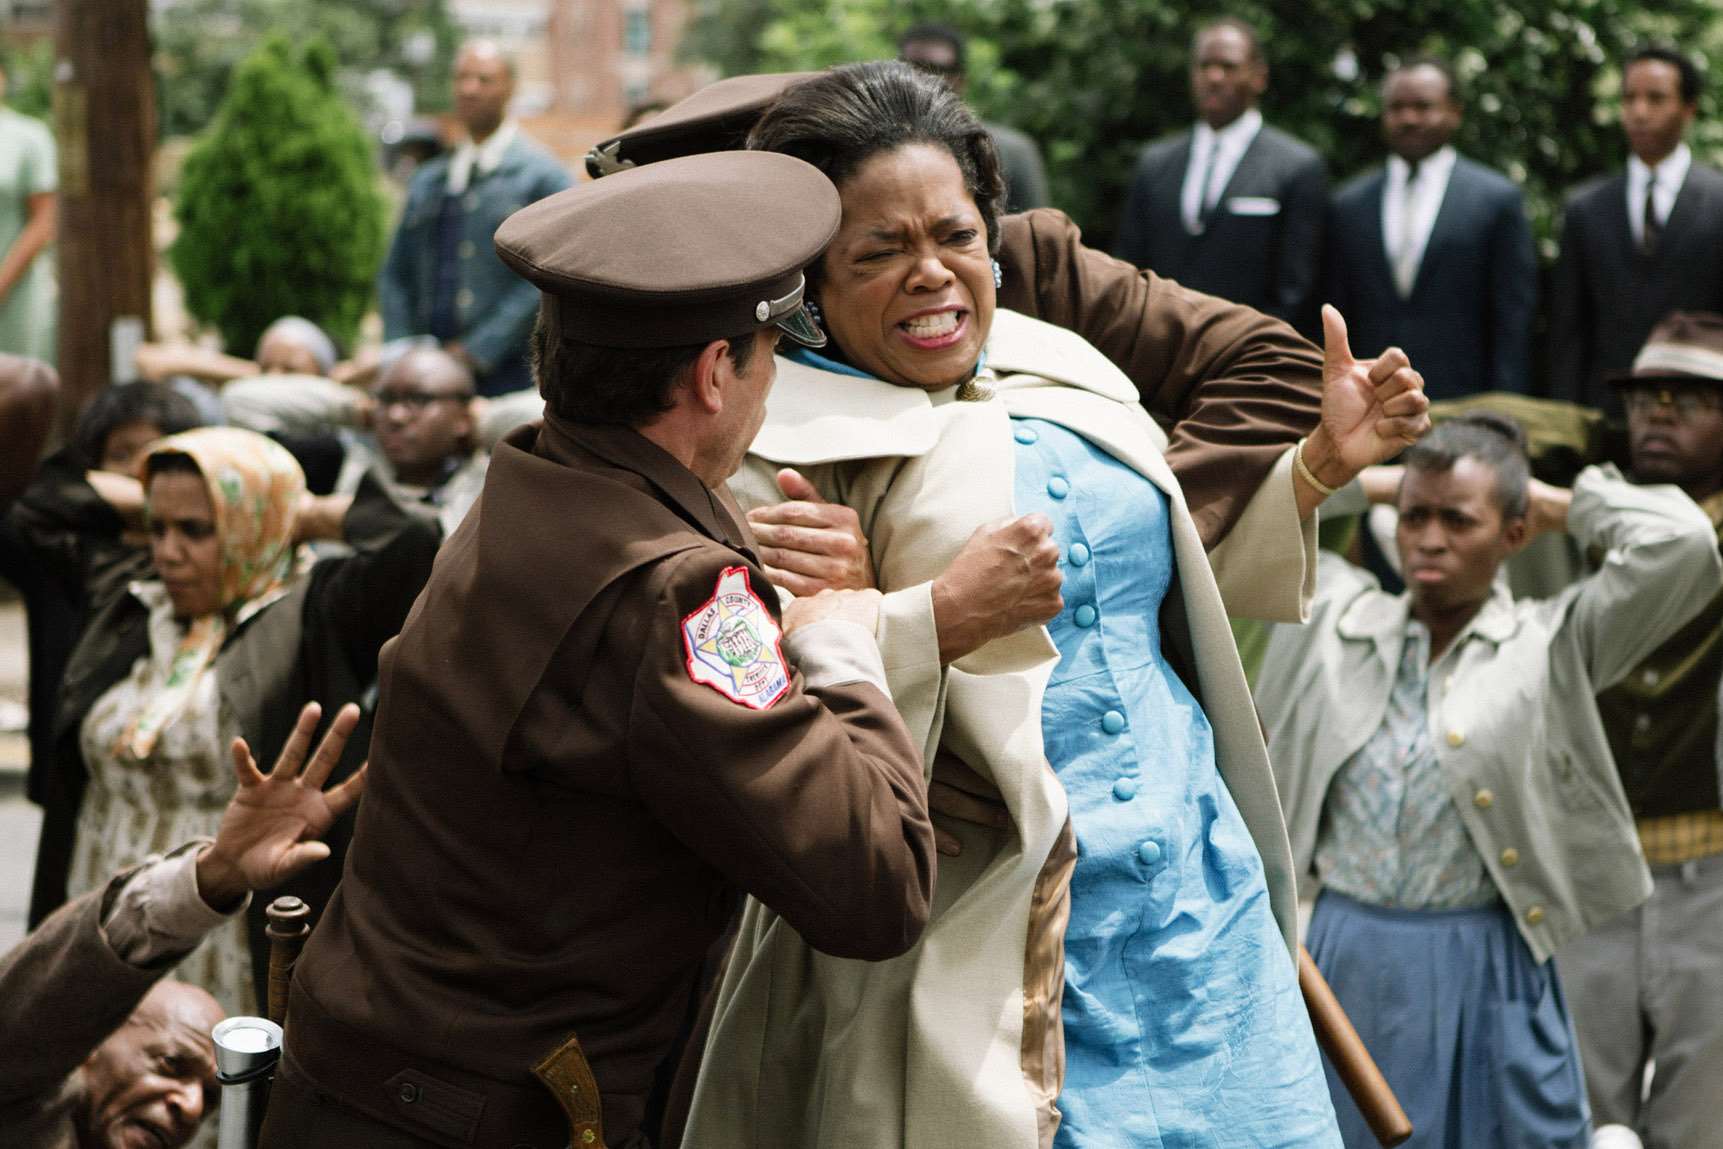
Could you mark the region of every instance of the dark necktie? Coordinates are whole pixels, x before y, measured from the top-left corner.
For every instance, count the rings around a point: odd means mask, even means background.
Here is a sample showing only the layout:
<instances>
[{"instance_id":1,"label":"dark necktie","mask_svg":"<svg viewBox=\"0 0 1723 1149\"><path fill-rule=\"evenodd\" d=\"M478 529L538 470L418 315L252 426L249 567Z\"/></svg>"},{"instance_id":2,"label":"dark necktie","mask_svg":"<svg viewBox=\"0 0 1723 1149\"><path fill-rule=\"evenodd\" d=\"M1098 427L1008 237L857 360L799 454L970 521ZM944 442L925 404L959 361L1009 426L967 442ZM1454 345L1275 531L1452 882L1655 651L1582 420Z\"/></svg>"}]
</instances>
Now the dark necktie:
<instances>
[{"instance_id":1,"label":"dark necktie","mask_svg":"<svg viewBox=\"0 0 1723 1149\"><path fill-rule=\"evenodd\" d=\"M1405 183L1401 190L1401 202L1398 234L1392 254L1392 268L1396 286L1402 298L1410 298L1415 283L1417 267L1413 260L1414 238L1416 231L1414 212L1419 164L1409 160Z\"/></svg>"},{"instance_id":2,"label":"dark necktie","mask_svg":"<svg viewBox=\"0 0 1723 1149\"><path fill-rule=\"evenodd\" d=\"M1662 222L1658 217L1655 199L1656 180L1654 174L1647 184L1644 203L1641 246L1642 253L1648 257L1654 257L1657 252L1663 226Z\"/></svg>"},{"instance_id":3,"label":"dark necktie","mask_svg":"<svg viewBox=\"0 0 1723 1149\"><path fill-rule=\"evenodd\" d=\"M1197 234L1204 232L1212 214L1213 206L1210 201L1210 188L1215 172L1219 149L1219 141L1217 137L1212 139L1199 187L1199 201L1197 207Z\"/></svg>"}]
</instances>

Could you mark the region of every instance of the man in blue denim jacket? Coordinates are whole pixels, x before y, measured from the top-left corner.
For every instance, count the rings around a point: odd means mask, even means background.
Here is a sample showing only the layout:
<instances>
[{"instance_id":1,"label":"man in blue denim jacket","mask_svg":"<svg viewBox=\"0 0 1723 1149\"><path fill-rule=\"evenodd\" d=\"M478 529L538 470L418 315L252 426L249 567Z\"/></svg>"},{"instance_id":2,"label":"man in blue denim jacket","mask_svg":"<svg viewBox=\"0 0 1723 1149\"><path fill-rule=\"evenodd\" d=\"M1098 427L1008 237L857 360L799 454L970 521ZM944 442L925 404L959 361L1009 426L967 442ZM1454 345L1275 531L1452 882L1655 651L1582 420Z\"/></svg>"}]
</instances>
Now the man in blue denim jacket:
<instances>
[{"instance_id":1,"label":"man in blue denim jacket","mask_svg":"<svg viewBox=\"0 0 1723 1149\"><path fill-rule=\"evenodd\" d=\"M465 45L455 59L454 107L469 136L452 152L422 165L411 182L404 211L379 279L379 301L387 339L430 334L472 370L481 394L497 394L531 386L526 347L538 308L538 290L506 268L493 251L492 236L501 221L521 207L569 186L569 176L553 156L529 140L506 114L515 86L515 65L494 43L478 41Z\"/></svg>"}]
</instances>

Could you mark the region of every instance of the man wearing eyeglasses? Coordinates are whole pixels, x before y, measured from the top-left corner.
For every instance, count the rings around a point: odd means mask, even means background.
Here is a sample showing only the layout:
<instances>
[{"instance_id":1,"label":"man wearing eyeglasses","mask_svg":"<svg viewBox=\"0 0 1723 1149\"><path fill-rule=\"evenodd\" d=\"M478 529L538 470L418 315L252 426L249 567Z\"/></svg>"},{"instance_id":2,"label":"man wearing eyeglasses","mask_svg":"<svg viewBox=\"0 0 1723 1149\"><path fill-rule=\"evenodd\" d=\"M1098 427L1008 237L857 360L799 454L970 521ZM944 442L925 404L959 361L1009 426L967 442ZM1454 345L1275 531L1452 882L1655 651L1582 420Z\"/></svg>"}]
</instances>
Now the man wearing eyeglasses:
<instances>
[{"instance_id":1,"label":"man wearing eyeglasses","mask_svg":"<svg viewBox=\"0 0 1723 1149\"><path fill-rule=\"evenodd\" d=\"M482 489L489 456L476 446L474 435L474 378L459 360L435 347L413 347L385 367L370 392L306 376L260 377L231 384L223 393L224 412L229 423L265 433L293 436L339 435L345 456L334 489L338 494L355 492L366 470L375 470L403 499L435 505L446 538L454 531Z\"/></svg>"},{"instance_id":2,"label":"man wearing eyeglasses","mask_svg":"<svg viewBox=\"0 0 1723 1149\"><path fill-rule=\"evenodd\" d=\"M1634 1127L1652 1149L1716 1144L1718 1098L1723 1096L1723 797L1720 793L1719 689L1723 674L1723 595L1718 596L1620 683L1598 696L1599 710L1655 881L1651 900L1597 929L1558 957L1577 1029L1595 1122ZM1629 374L1612 380L1627 415L1632 476L1636 482L1677 484L1707 512L1723 534L1723 314L1677 312L1656 325ZM1657 1064L1648 1092L1642 1086L1649 1061Z\"/></svg>"}]
</instances>

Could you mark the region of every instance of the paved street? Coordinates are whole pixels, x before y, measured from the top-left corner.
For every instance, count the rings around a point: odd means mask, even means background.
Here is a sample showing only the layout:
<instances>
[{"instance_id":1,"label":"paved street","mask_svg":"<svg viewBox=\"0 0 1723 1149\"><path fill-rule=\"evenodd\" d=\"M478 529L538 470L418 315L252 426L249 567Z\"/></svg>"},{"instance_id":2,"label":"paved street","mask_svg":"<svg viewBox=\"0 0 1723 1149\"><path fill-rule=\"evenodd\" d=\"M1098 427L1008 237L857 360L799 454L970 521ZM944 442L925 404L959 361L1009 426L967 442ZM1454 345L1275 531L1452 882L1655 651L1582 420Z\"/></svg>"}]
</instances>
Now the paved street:
<instances>
[{"instance_id":1,"label":"paved street","mask_svg":"<svg viewBox=\"0 0 1723 1149\"><path fill-rule=\"evenodd\" d=\"M28 757L27 744L23 732L0 731L0 953L24 935L30 880L40 819L39 809L25 799L23 789ZM25 704L27 671L24 618L21 603L12 597L0 601L0 711L10 711Z\"/></svg>"}]
</instances>

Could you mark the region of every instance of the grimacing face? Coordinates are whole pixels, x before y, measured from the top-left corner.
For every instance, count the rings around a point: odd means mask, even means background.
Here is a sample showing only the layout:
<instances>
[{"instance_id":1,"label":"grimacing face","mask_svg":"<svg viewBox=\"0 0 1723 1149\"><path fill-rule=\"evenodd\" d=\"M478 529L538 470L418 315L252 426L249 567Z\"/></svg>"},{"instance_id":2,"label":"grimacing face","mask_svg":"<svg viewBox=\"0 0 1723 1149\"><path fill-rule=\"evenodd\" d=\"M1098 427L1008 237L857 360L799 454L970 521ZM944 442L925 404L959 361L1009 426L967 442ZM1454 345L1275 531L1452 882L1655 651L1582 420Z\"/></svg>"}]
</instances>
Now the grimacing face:
<instances>
[{"instance_id":1,"label":"grimacing face","mask_svg":"<svg viewBox=\"0 0 1723 1149\"><path fill-rule=\"evenodd\" d=\"M1490 596L1495 575L1502 562L1523 546L1527 536L1524 516L1505 518L1497 499L1495 468L1477 459L1463 456L1446 472L1406 467L1397 503L1396 545L1404 577L1415 605L1442 613L1481 603Z\"/></svg>"},{"instance_id":2,"label":"grimacing face","mask_svg":"<svg viewBox=\"0 0 1723 1149\"><path fill-rule=\"evenodd\" d=\"M992 323L996 300L985 223L955 158L942 146L914 142L869 158L839 188L842 210L841 226L823 258L818 297L829 335L853 365L895 385L938 391L971 378Z\"/></svg>"},{"instance_id":3,"label":"grimacing face","mask_svg":"<svg viewBox=\"0 0 1723 1149\"><path fill-rule=\"evenodd\" d=\"M201 475L178 471L166 471L152 476L148 488L148 522L152 563L167 590L177 618L188 619L215 613L220 607L221 547L208 490Z\"/></svg>"},{"instance_id":4,"label":"grimacing face","mask_svg":"<svg viewBox=\"0 0 1723 1149\"><path fill-rule=\"evenodd\" d=\"M175 1149L188 1143L218 1098L211 1028L224 1018L222 1009L207 992L184 983L165 980L151 989L132 1016L95 1050L81 1068L85 1102L79 1149Z\"/></svg>"}]
</instances>

